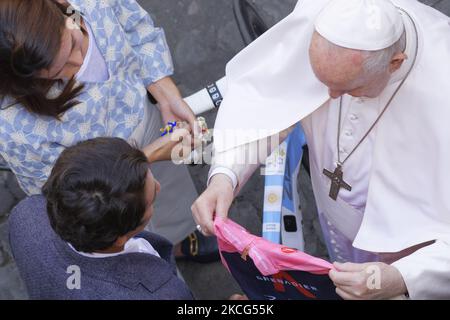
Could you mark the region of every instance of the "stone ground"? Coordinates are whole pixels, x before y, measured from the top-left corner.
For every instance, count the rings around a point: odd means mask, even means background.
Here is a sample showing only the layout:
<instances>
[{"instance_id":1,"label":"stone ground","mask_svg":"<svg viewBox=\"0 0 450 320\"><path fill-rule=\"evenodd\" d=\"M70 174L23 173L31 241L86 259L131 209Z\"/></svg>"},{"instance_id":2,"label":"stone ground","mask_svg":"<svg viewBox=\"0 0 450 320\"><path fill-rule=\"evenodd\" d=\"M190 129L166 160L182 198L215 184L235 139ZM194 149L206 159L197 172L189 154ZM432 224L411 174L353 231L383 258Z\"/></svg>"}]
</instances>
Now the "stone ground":
<instances>
[{"instance_id":1,"label":"stone ground","mask_svg":"<svg viewBox=\"0 0 450 320\"><path fill-rule=\"evenodd\" d=\"M185 97L223 76L226 63L244 47L233 13L231 0L214 1L208 0L137 0L155 19L155 24L164 28L170 45L176 69L175 79ZM13 176L8 173L0 172L0 299L27 299L27 294L11 255L8 243L7 226L6 221L11 208L24 197ZM239 292L239 287L219 262L206 265L187 262L179 262L180 269L187 282L198 299L225 299L234 293ZM263 190L263 180L260 175L255 174L235 201L231 209L230 216L255 234L261 234ZM316 217L312 192L304 169L299 177L304 216L304 231L307 245L306 252L324 257L326 253L319 236L320 230ZM252 0L269 26L274 24L286 16L295 6L296 0ZM199 193L204 189L209 166L196 166L189 168ZM450 14L450 0L423 0L422 2L434 6L448 15ZM212 128L216 113L212 111L206 115L208 123Z\"/></svg>"}]
</instances>

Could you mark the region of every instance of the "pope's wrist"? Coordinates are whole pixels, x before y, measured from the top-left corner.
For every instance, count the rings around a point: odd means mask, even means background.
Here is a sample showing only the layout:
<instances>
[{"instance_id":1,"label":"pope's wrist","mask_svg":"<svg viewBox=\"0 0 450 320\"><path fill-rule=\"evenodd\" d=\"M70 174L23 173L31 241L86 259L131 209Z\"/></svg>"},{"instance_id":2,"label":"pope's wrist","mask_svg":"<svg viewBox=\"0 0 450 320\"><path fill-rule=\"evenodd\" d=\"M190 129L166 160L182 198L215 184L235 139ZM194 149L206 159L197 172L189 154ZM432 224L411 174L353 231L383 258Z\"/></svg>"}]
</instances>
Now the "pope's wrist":
<instances>
[{"instance_id":1,"label":"pope's wrist","mask_svg":"<svg viewBox=\"0 0 450 320\"><path fill-rule=\"evenodd\" d=\"M395 266L391 264L389 267L391 270L392 277L393 277L398 280L396 280L396 284L394 288L396 288L394 296L397 297L402 297L402 299L409 298L408 289L401 271Z\"/></svg>"},{"instance_id":2,"label":"pope's wrist","mask_svg":"<svg viewBox=\"0 0 450 320\"><path fill-rule=\"evenodd\" d=\"M232 190L235 190L237 186L238 182L236 174L230 169L225 167L218 167L213 169L210 173L208 178L207 185L209 186L213 178L219 175L226 177L228 182L231 184Z\"/></svg>"}]
</instances>

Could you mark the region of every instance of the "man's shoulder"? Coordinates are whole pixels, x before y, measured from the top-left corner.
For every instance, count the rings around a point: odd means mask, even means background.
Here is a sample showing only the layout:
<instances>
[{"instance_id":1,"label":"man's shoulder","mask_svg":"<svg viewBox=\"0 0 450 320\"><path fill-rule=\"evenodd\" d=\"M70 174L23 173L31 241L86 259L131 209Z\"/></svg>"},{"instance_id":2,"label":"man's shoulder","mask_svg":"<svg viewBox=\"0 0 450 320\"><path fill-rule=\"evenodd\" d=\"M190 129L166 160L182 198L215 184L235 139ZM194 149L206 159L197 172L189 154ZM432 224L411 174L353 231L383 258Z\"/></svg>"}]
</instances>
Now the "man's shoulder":
<instances>
[{"instance_id":1,"label":"man's shoulder","mask_svg":"<svg viewBox=\"0 0 450 320\"><path fill-rule=\"evenodd\" d=\"M28 237L34 238L35 235L44 235L48 233L47 231L50 227L47 214L46 201L43 195L34 195L24 199L14 207L9 218L9 222L10 236L13 238L17 236L25 241Z\"/></svg>"},{"instance_id":2,"label":"man's shoulder","mask_svg":"<svg viewBox=\"0 0 450 320\"><path fill-rule=\"evenodd\" d=\"M26 283L31 297L38 299L162 299L191 299L190 291L186 286L177 276L172 254L172 246L169 241L155 234L144 232L138 236L147 240L160 254L162 258L144 253L130 253L107 258L90 258L82 256L69 247L69 245L57 236L51 227L47 214L46 199L41 195L29 197L23 200L14 208L9 220L10 236L10 241L17 264ZM81 290L67 290L66 283L70 277L75 277L77 270L81 273ZM75 265L78 269L67 269Z\"/></svg>"},{"instance_id":3,"label":"man's shoulder","mask_svg":"<svg viewBox=\"0 0 450 320\"><path fill-rule=\"evenodd\" d=\"M178 278L175 265L168 261L153 255L141 253L133 253L115 257L114 272L110 274L112 280L122 287L128 288L122 292L113 293L116 297L125 294L133 295L137 300L141 294L142 299L164 299L164 295L169 299L190 299L190 292L185 283Z\"/></svg>"},{"instance_id":4,"label":"man's shoulder","mask_svg":"<svg viewBox=\"0 0 450 320\"><path fill-rule=\"evenodd\" d=\"M136 238L140 238L144 239L150 243L154 248L161 256L163 259L168 260L166 257L171 254L173 247L172 243L170 241L163 237L157 234L147 231L143 231L136 236Z\"/></svg>"}]
</instances>

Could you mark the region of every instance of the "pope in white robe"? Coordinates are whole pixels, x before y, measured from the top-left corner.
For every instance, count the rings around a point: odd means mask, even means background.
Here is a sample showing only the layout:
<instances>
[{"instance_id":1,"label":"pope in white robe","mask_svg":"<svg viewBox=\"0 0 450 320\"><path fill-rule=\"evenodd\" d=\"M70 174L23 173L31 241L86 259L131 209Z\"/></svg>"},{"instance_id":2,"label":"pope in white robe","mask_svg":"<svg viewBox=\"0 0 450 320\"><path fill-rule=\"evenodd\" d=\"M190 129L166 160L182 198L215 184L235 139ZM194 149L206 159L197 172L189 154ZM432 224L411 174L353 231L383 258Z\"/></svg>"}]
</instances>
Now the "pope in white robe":
<instances>
[{"instance_id":1,"label":"pope in white robe","mask_svg":"<svg viewBox=\"0 0 450 320\"><path fill-rule=\"evenodd\" d=\"M331 259L337 263L329 275L336 285L338 294L347 299L386 299L406 295L413 299L450 299L450 109L450 21L448 17L414 0L305 0L299 3L290 15L237 55L227 66L227 91L216 122L215 135L215 163L211 169L208 187L192 206L195 219L206 235L213 232L212 221L214 215L226 217L233 198L259 165L236 161L268 135L289 132L289 128L300 121L305 133L310 152L311 178L322 227ZM370 278L377 271L381 282L370 285Z\"/></svg>"}]
</instances>

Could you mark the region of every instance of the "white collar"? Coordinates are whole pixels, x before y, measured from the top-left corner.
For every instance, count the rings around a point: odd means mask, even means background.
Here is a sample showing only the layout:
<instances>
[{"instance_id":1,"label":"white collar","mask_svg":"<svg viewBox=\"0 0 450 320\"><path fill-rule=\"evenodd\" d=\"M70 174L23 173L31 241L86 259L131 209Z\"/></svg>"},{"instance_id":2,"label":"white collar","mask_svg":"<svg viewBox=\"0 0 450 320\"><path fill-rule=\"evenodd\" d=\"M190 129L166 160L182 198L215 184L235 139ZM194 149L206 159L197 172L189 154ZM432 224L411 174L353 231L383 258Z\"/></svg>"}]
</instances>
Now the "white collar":
<instances>
[{"instance_id":1,"label":"white collar","mask_svg":"<svg viewBox=\"0 0 450 320\"><path fill-rule=\"evenodd\" d=\"M89 62L91 58L93 51L94 43L95 39L92 32L90 25L86 19L83 19L83 20L85 24L88 35L89 40L88 49L84 58L82 65L77 73L76 72L75 78L77 79L81 79L84 75L86 72L89 65Z\"/></svg>"},{"instance_id":2,"label":"white collar","mask_svg":"<svg viewBox=\"0 0 450 320\"><path fill-rule=\"evenodd\" d=\"M159 257L161 256L158 253L148 241L142 238L133 238L128 240L124 247L124 250L120 252L107 254L99 253L87 253L78 251L69 243L67 243L72 250L81 255L90 258L106 258L132 253L143 253L150 254Z\"/></svg>"}]
</instances>

